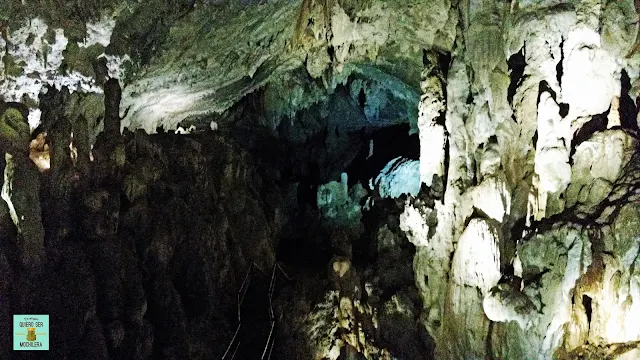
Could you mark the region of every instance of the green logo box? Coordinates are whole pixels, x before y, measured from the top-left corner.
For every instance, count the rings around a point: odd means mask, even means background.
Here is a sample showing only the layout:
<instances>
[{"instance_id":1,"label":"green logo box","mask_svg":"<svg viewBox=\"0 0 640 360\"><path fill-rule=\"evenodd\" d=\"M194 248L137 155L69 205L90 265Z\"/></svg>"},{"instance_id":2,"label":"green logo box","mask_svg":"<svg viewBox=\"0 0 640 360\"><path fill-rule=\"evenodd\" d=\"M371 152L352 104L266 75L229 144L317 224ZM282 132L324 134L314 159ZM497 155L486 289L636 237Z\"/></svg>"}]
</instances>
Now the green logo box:
<instances>
[{"instance_id":1,"label":"green logo box","mask_svg":"<svg viewBox=\"0 0 640 360\"><path fill-rule=\"evenodd\" d=\"M22 314L13 316L13 350L49 350L49 341L50 337L49 330L49 315L40 315Z\"/></svg>"}]
</instances>

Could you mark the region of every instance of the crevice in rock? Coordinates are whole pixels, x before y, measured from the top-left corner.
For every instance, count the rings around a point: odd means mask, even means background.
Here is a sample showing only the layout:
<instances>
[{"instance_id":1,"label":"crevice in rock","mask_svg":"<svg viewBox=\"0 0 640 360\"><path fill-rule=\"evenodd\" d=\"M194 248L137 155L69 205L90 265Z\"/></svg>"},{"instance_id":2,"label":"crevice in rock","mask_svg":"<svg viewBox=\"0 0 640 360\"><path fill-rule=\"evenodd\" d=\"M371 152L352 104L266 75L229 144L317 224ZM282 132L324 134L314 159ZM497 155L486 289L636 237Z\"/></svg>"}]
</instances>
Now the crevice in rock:
<instances>
[{"instance_id":1,"label":"crevice in rock","mask_svg":"<svg viewBox=\"0 0 640 360\"><path fill-rule=\"evenodd\" d=\"M622 128L630 130L637 135L638 130L639 130L637 121L638 111L635 103L629 94L631 87L631 82L627 72L624 68L621 72L621 93L619 107L620 122Z\"/></svg>"},{"instance_id":2,"label":"crevice in rock","mask_svg":"<svg viewBox=\"0 0 640 360\"><path fill-rule=\"evenodd\" d=\"M479 170L480 165L476 159L472 157L471 162L472 169L474 169L472 179L471 177L471 182L470 186L473 187L479 185Z\"/></svg>"},{"instance_id":3,"label":"crevice in rock","mask_svg":"<svg viewBox=\"0 0 640 360\"><path fill-rule=\"evenodd\" d=\"M569 111L569 104L565 103L560 103L558 104L559 108L559 113L562 118L566 117L568 115Z\"/></svg>"},{"instance_id":4,"label":"crevice in rock","mask_svg":"<svg viewBox=\"0 0 640 360\"><path fill-rule=\"evenodd\" d=\"M563 49L565 39L563 37L559 45L560 54L560 58L556 66L556 76L560 89L562 86L563 67L564 55L564 47Z\"/></svg>"},{"instance_id":5,"label":"crevice in rock","mask_svg":"<svg viewBox=\"0 0 640 360\"><path fill-rule=\"evenodd\" d=\"M439 64L438 65L439 68L442 72L444 79L448 79L447 78L451 64L452 58L452 56L450 52L439 52L438 55ZM446 101L446 81L443 85L445 88L444 95Z\"/></svg>"},{"instance_id":6,"label":"crevice in rock","mask_svg":"<svg viewBox=\"0 0 640 360\"><path fill-rule=\"evenodd\" d=\"M585 309L585 313L587 318L587 323L589 327L590 327L592 316L592 298L585 294L583 294L582 299L582 303Z\"/></svg>"},{"instance_id":7,"label":"crevice in rock","mask_svg":"<svg viewBox=\"0 0 640 360\"><path fill-rule=\"evenodd\" d=\"M542 80L539 84L539 88L538 95L536 102L537 106L539 106L541 96L544 92L548 92L554 101L557 103L557 96L556 92L552 89L546 80Z\"/></svg>"},{"instance_id":8,"label":"crevice in rock","mask_svg":"<svg viewBox=\"0 0 640 360\"><path fill-rule=\"evenodd\" d=\"M521 277L516 276L513 265L510 262L505 264L501 264L501 277L498 282L498 284L506 284L510 286L515 289L520 289L520 285L522 281Z\"/></svg>"},{"instance_id":9,"label":"crevice in rock","mask_svg":"<svg viewBox=\"0 0 640 360\"><path fill-rule=\"evenodd\" d=\"M539 272L532 275L523 275L522 284L526 287L532 284L539 286L543 276L551 271L549 268L544 268Z\"/></svg>"},{"instance_id":10,"label":"crevice in rock","mask_svg":"<svg viewBox=\"0 0 640 360\"><path fill-rule=\"evenodd\" d=\"M486 220L490 219L486 214L479 209L475 207L473 207L471 215L466 218L464 222L464 226L461 228L467 228L472 220L477 219L482 219Z\"/></svg>"},{"instance_id":11,"label":"crevice in rock","mask_svg":"<svg viewBox=\"0 0 640 360\"><path fill-rule=\"evenodd\" d=\"M359 92L358 99L359 104L360 108L364 110L366 103L366 96L364 88L361 88Z\"/></svg>"},{"instance_id":12,"label":"crevice in rock","mask_svg":"<svg viewBox=\"0 0 640 360\"><path fill-rule=\"evenodd\" d=\"M573 165L573 156L576 152L576 148L583 142L588 140L595 134L599 132L605 131L607 129L609 109L604 113L595 115L581 127L576 132L571 142L571 148L569 158L569 164Z\"/></svg>"},{"instance_id":13,"label":"crevice in rock","mask_svg":"<svg viewBox=\"0 0 640 360\"><path fill-rule=\"evenodd\" d=\"M509 104L513 105L513 98L518 88L526 77L523 76L526 66L526 62L524 54L524 46L520 51L510 56L507 62L510 73L510 81L507 93L508 99Z\"/></svg>"},{"instance_id":14,"label":"crevice in rock","mask_svg":"<svg viewBox=\"0 0 640 360\"><path fill-rule=\"evenodd\" d=\"M329 57L330 60L333 61L335 57L335 50L333 46L331 45L327 47L327 53Z\"/></svg>"},{"instance_id":15,"label":"crevice in rock","mask_svg":"<svg viewBox=\"0 0 640 360\"><path fill-rule=\"evenodd\" d=\"M442 201L446 192L448 184L449 169L450 159L450 140L449 133L445 128L445 134L444 155L444 159L443 163L444 165L444 169L443 178L441 179L442 187L442 195L438 199Z\"/></svg>"}]
</instances>

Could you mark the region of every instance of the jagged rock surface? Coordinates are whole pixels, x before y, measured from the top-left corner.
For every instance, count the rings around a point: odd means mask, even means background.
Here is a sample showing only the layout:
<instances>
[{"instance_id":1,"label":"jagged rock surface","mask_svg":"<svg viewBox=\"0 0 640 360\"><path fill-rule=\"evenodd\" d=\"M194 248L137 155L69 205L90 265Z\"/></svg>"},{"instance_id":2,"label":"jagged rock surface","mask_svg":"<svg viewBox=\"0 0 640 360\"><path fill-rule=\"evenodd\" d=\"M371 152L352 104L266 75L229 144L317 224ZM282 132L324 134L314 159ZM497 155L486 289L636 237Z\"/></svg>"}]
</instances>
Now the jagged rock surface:
<instances>
[{"instance_id":1,"label":"jagged rock surface","mask_svg":"<svg viewBox=\"0 0 640 360\"><path fill-rule=\"evenodd\" d=\"M87 170L72 163L68 152L47 172L40 174L26 156L28 140L21 155L27 161L16 161L11 192L2 204L2 296L3 302L2 323L9 325L11 313L50 313L52 340L54 345L48 355L55 359L74 355L93 358L201 358L220 357L220 347L210 345L230 340L235 325L225 315L237 311L235 291L252 261L262 268L270 269L275 259L274 220L271 207L262 200L260 178L240 147L218 138L154 136L138 132L110 138L104 133L100 134ZM58 124L49 128L49 136L56 136L56 128L65 118L50 119L50 114L64 115L65 101L60 112L44 111L45 124ZM11 358L11 336L6 333L1 358ZM206 336L194 336L193 329L216 328ZM19 221L17 228L11 221L9 202ZM43 219L36 218L31 214L42 204ZM90 148L77 156L88 160Z\"/></svg>"}]
</instances>

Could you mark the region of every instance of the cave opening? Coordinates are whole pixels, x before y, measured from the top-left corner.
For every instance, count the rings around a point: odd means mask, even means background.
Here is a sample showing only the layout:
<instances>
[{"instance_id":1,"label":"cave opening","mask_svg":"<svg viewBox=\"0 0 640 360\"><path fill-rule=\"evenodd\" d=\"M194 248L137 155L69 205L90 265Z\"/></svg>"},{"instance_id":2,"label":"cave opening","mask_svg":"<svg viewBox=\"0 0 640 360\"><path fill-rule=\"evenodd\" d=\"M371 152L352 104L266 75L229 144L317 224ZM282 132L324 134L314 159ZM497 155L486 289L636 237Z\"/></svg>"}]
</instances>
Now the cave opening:
<instances>
[{"instance_id":1,"label":"cave opening","mask_svg":"<svg viewBox=\"0 0 640 360\"><path fill-rule=\"evenodd\" d=\"M278 260L294 268L324 271L329 260L336 251L335 244L332 245L332 232L318 220L319 212L317 200L319 186L331 181L339 181L342 173L346 173L348 191L353 191L356 185L369 190L370 179L375 179L390 161L399 157L415 160L419 159L419 139L417 134L410 134L411 127L407 122L397 123L403 115L396 106L380 112L380 116L367 117L367 108L371 101L380 101L379 90L367 90L368 82L359 77L349 78L345 86L339 85L329 97L325 105L317 104L280 121L275 136L248 135L253 132L244 125L236 137L261 158L260 163L269 168L279 172L278 186L288 191L294 203L290 221L286 224L279 238L276 252ZM259 111L264 108L262 97L255 96L251 99L246 99L245 104ZM354 237L353 257L360 258L361 246L370 247ZM378 97L368 98L367 91L372 91ZM337 251L344 255L352 251ZM368 249L361 250L369 254Z\"/></svg>"},{"instance_id":2,"label":"cave opening","mask_svg":"<svg viewBox=\"0 0 640 360\"><path fill-rule=\"evenodd\" d=\"M419 139L418 134L410 134L410 128L409 124L401 124L374 130L369 134L363 134L363 144L357 155L346 168L345 170L349 177L349 185L352 186L359 183L368 189L370 179L374 179L387 164L392 160L399 157L415 160L419 160Z\"/></svg>"}]
</instances>

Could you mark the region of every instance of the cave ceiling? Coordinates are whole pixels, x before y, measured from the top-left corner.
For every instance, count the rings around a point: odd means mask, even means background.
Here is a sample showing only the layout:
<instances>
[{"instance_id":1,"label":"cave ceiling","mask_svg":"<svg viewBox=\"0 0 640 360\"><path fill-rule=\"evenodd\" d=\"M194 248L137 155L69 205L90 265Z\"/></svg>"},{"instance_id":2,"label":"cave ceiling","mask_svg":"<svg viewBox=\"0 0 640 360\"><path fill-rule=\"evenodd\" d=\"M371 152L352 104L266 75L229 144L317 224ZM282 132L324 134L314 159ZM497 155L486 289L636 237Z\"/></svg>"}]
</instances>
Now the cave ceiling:
<instances>
[{"instance_id":1,"label":"cave ceiling","mask_svg":"<svg viewBox=\"0 0 640 360\"><path fill-rule=\"evenodd\" d=\"M160 127L169 130L194 126L198 128L223 127L234 118L230 109L248 95L260 96L268 118L259 122L274 128L281 120L313 105L325 102L336 87L345 86L361 89L375 101L369 101L366 120L374 125L390 103L394 108L382 118L397 117L392 121L416 123L417 114L414 109L419 97L419 83L424 51L434 49L446 53L453 49L459 10L449 1L317 1L277 0L270 1L12 1L0 14L5 27L0 45L6 46L1 67L9 78L0 85L14 102L30 98L33 109L42 84L68 85L71 90L100 93L99 78L94 74L93 65L99 57L107 61L111 76L118 77L123 85L122 126L132 130L141 128L152 134Z\"/></svg>"}]
</instances>

